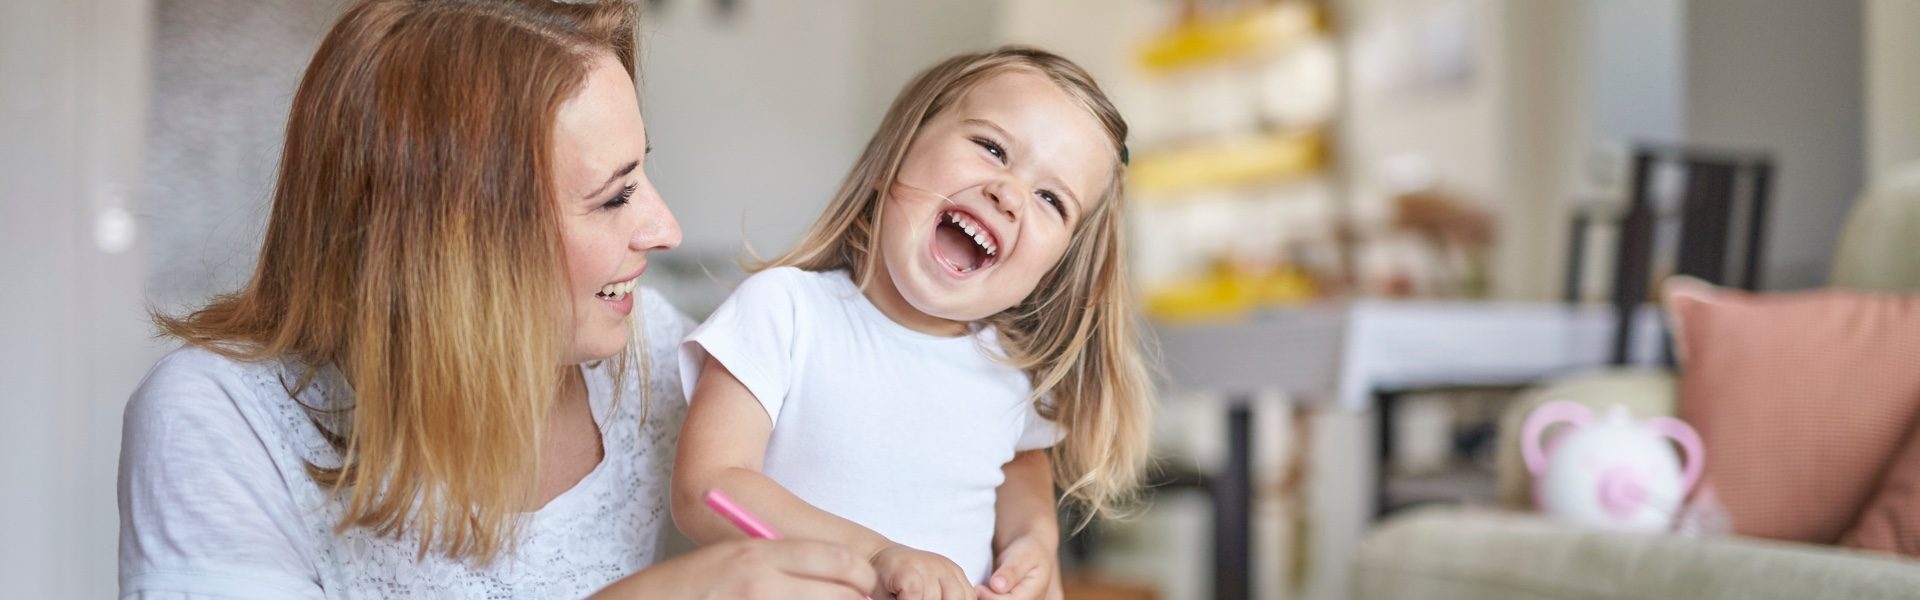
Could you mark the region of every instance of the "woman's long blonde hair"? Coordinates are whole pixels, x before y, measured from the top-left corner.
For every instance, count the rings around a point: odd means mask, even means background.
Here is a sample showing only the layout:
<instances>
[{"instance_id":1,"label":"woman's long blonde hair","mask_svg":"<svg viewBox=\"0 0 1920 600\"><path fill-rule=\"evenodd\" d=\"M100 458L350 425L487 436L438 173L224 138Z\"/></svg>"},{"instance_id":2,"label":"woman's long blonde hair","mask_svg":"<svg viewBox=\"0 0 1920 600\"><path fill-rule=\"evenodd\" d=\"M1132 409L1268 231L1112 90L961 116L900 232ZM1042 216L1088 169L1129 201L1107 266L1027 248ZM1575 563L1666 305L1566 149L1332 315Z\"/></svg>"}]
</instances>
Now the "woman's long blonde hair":
<instances>
[{"instance_id":1,"label":"woman's long blonde hair","mask_svg":"<svg viewBox=\"0 0 1920 600\"><path fill-rule=\"evenodd\" d=\"M365 0L352 5L327 34L295 91L268 225L256 269L248 285L183 317L154 316L162 332L238 360L294 359L309 367L293 394L327 366L337 367L352 391L353 405L307 407L340 454L341 465L308 465L314 479L345 500L346 510L335 531L364 526L386 536L418 535L421 551L488 564L512 543L537 479L541 433L561 385L567 286L553 175L552 136L557 110L584 85L593 56L610 53L633 75L636 18L632 1L618 0L563 4L547 0Z\"/></svg>"},{"instance_id":2,"label":"woman's long blonde hair","mask_svg":"<svg viewBox=\"0 0 1920 600\"><path fill-rule=\"evenodd\" d=\"M1013 364L1027 373L1033 385L1032 402L1068 432L1052 451L1056 482L1066 496L1079 502L1089 517L1111 515L1140 488L1149 454L1152 389L1126 278L1122 171L1127 125L1089 74L1063 57L1032 47L1008 46L989 52L954 56L920 73L899 95L823 215L790 252L751 269L791 266L811 271L848 270L863 289L872 279L885 190L894 189L900 165L921 127L960 100L971 89L995 74L1024 69L1048 77L1099 121L1114 147L1113 168L1103 199L1076 226L1062 260L1019 305L985 320L996 328Z\"/></svg>"}]
</instances>

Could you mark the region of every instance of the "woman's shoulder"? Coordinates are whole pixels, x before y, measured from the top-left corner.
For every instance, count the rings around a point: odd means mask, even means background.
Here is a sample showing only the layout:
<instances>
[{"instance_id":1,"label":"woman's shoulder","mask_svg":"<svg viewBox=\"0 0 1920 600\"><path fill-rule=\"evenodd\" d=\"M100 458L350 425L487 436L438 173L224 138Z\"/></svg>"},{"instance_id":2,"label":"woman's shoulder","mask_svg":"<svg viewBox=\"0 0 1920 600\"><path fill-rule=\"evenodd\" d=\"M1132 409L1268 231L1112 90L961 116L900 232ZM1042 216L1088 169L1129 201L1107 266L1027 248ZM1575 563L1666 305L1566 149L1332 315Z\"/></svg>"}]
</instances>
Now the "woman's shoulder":
<instances>
[{"instance_id":1,"label":"woman's shoulder","mask_svg":"<svg viewBox=\"0 0 1920 600\"><path fill-rule=\"evenodd\" d=\"M305 373L285 358L246 362L206 348L186 344L159 359L130 397L124 413L123 428L128 443L166 445L188 439L178 435L148 435L186 430L217 435L242 435L266 444L268 451L313 455L302 458L323 459L311 450L326 448L304 407L327 404L327 377L313 377L298 390Z\"/></svg>"},{"instance_id":2,"label":"woman's shoulder","mask_svg":"<svg viewBox=\"0 0 1920 600\"><path fill-rule=\"evenodd\" d=\"M159 358L132 394L127 405L127 418L130 423L141 417L183 413L210 415L230 413L237 417L239 405L253 398L257 387L254 382L264 370L274 366L266 363L241 361L200 346L184 345Z\"/></svg>"}]
</instances>

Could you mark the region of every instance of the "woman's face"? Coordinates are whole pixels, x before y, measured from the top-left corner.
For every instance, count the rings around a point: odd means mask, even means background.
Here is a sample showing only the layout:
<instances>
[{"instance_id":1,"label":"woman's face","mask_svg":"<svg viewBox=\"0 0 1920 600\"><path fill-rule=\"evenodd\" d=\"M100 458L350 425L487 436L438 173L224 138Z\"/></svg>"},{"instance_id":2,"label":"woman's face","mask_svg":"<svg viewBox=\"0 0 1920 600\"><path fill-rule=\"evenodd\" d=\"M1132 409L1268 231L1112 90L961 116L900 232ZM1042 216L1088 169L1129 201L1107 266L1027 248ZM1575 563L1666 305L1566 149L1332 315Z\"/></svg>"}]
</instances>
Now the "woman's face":
<instances>
[{"instance_id":1,"label":"woman's face","mask_svg":"<svg viewBox=\"0 0 1920 600\"><path fill-rule=\"evenodd\" d=\"M676 221L644 173L648 142L632 79L612 56L603 54L593 60L591 70L579 93L559 107L554 132L554 150L560 218L568 279L567 297L570 313L568 359L571 364L610 357L623 349L630 334L628 319L633 310L636 281L646 269L648 251L677 248L682 238Z\"/></svg>"}]
</instances>

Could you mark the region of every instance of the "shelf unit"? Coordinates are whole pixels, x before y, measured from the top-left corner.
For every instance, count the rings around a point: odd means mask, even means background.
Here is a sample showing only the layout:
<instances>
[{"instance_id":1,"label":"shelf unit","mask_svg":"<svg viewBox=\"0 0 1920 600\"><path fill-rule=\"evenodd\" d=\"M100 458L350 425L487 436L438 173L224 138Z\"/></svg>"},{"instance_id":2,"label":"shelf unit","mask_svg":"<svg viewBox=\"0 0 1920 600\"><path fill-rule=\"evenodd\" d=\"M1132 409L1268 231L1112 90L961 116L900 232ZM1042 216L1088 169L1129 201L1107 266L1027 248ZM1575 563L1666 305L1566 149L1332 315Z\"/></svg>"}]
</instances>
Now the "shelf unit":
<instances>
[{"instance_id":1,"label":"shelf unit","mask_svg":"<svg viewBox=\"0 0 1920 600\"><path fill-rule=\"evenodd\" d=\"M1133 117L1141 129L1128 177L1128 191L1137 201L1133 219L1136 274L1149 316L1168 322L1233 318L1264 306L1301 303L1343 294L1350 280L1336 149L1343 77L1334 20L1327 3L1301 0L1266 1L1202 5L1188 1L1181 20L1138 44L1134 62L1148 109Z\"/></svg>"}]
</instances>

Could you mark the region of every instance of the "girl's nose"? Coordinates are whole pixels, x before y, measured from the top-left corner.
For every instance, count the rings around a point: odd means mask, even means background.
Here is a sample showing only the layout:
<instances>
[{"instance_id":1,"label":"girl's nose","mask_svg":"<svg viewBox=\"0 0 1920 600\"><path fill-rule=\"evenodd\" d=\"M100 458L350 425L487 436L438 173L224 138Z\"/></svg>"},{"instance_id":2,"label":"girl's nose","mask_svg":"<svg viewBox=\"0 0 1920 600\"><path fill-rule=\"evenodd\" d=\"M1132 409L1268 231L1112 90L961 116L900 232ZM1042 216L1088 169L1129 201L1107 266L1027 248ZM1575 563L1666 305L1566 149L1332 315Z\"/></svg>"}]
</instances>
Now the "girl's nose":
<instances>
[{"instance_id":1,"label":"girl's nose","mask_svg":"<svg viewBox=\"0 0 1920 600\"><path fill-rule=\"evenodd\" d=\"M1009 219L1017 221L1026 204L1025 199L1031 195L1026 185L1016 177L1008 176L999 179L985 186L984 191L989 200L994 204L995 208Z\"/></svg>"}]
</instances>

